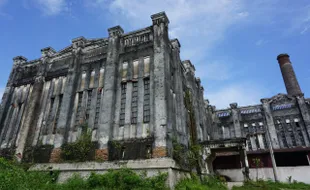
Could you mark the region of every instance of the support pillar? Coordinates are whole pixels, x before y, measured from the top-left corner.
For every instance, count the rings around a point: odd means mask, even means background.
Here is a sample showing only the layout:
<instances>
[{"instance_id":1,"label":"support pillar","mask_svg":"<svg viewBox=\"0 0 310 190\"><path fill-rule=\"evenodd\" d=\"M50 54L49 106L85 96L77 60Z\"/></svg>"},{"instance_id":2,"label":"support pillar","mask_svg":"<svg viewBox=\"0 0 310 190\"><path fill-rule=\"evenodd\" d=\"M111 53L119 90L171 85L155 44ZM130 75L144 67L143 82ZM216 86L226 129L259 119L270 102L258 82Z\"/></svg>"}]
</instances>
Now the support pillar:
<instances>
[{"instance_id":1,"label":"support pillar","mask_svg":"<svg viewBox=\"0 0 310 190\"><path fill-rule=\"evenodd\" d=\"M154 53L153 72L155 77L150 79L153 83L150 89L156 89L154 92L155 103L154 107L154 126L155 142L155 146L152 152L159 152L157 151L168 153L167 133L168 128L167 117L167 101L168 93L167 81L167 76L166 72L169 71L169 59L168 50L169 46L168 29L169 20L164 12L160 12L151 16L153 23L154 39L153 37L154 49ZM165 148L167 151L161 151Z\"/></svg>"},{"instance_id":2,"label":"support pillar","mask_svg":"<svg viewBox=\"0 0 310 190\"><path fill-rule=\"evenodd\" d=\"M242 161L242 172L244 176L244 181L246 181L250 180L249 173L249 165L246 151L246 147L244 146L243 145L240 151L240 158Z\"/></svg>"},{"instance_id":3,"label":"support pillar","mask_svg":"<svg viewBox=\"0 0 310 190\"><path fill-rule=\"evenodd\" d=\"M241 137L241 130L239 117L237 109L237 105L238 107L237 103L234 103L230 104L230 105L232 112L233 121L235 133L235 137L237 138Z\"/></svg>"},{"instance_id":4,"label":"support pillar","mask_svg":"<svg viewBox=\"0 0 310 190\"><path fill-rule=\"evenodd\" d=\"M97 136L99 143L99 147L103 152L107 152L108 144L109 139L111 139L113 134L113 128L112 130L113 125L115 108L116 96L117 76L119 61L119 54L120 38L124 32L120 26L116 26L108 29L109 35L108 53L107 56L105 76L103 92L104 95L102 99L101 112L102 113L100 118Z\"/></svg>"}]
</instances>

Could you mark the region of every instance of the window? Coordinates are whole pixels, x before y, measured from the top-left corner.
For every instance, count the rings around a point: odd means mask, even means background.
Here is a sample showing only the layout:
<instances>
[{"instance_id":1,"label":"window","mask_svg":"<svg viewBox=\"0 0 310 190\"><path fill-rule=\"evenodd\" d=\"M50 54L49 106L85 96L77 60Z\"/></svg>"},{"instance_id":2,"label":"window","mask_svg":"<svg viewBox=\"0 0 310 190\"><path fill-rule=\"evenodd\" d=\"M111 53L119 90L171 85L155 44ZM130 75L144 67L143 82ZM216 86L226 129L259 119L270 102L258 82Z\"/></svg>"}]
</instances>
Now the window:
<instances>
[{"instance_id":1,"label":"window","mask_svg":"<svg viewBox=\"0 0 310 190\"><path fill-rule=\"evenodd\" d=\"M122 83L121 88L121 102L120 117L120 126L123 126L125 123L125 113L126 99L126 95L127 85L126 83Z\"/></svg>"},{"instance_id":2,"label":"window","mask_svg":"<svg viewBox=\"0 0 310 190\"><path fill-rule=\"evenodd\" d=\"M269 148L268 147L267 139L266 138L266 134L262 134L262 137L265 149Z\"/></svg>"},{"instance_id":3,"label":"window","mask_svg":"<svg viewBox=\"0 0 310 190\"><path fill-rule=\"evenodd\" d=\"M305 146L305 141L301 130L300 130L296 133L298 134L298 138L299 138L302 146Z\"/></svg>"},{"instance_id":4,"label":"window","mask_svg":"<svg viewBox=\"0 0 310 190\"><path fill-rule=\"evenodd\" d=\"M250 136L249 138L248 136L247 141L248 150L252 150L252 146Z\"/></svg>"},{"instance_id":5,"label":"window","mask_svg":"<svg viewBox=\"0 0 310 190\"><path fill-rule=\"evenodd\" d=\"M143 114L143 121L144 123L148 123L150 120L150 83L149 79L145 79L144 82L144 97Z\"/></svg>"},{"instance_id":6,"label":"window","mask_svg":"<svg viewBox=\"0 0 310 190\"><path fill-rule=\"evenodd\" d=\"M91 107L92 94L92 90L88 90L87 104L86 107L86 116L85 114L86 124L88 121Z\"/></svg>"},{"instance_id":7,"label":"window","mask_svg":"<svg viewBox=\"0 0 310 190\"><path fill-rule=\"evenodd\" d=\"M131 122L132 124L136 124L137 122L138 105L138 82L134 82L132 83L133 85L132 95L131 110Z\"/></svg>"},{"instance_id":8,"label":"window","mask_svg":"<svg viewBox=\"0 0 310 190\"><path fill-rule=\"evenodd\" d=\"M45 134L48 134L48 129L50 125L53 121L53 109L55 101L55 100L54 96L53 98L51 98L49 111L48 118L48 122L45 130Z\"/></svg>"},{"instance_id":9,"label":"window","mask_svg":"<svg viewBox=\"0 0 310 190\"><path fill-rule=\"evenodd\" d=\"M283 131L280 132L282 142L284 147L288 147L288 144L286 139L285 132Z\"/></svg>"},{"instance_id":10,"label":"window","mask_svg":"<svg viewBox=\"0 0 310 190\"><path fill-rule=\"evenodd\" d=\"M97 98L96 103L95 118L94 125L94 129L97 129L98 127L100 112L101 96L102 90L100 87L97 91Z\"/></svg>"},{"instance_id":11,"label":"window","mask_svg":"<svg viewBox=\"0 0 310 190\"><path fill-rule=\"evenodd\" d=\"M78 102L76 114L76 118L75 123L77 127L79 124L81 113L82 109L81 107L83 95L83 92L79 92L78 95Z\"/></svg>"},{"instance_id":12,"label":"window","mask_svg":"<svg viewBox=\"0 0 310 190\"><path fill-rule=\"evenodd\" d=\"M244 127L247 128L248 126L248 124L246 123L244 123Z\"/></svg>"},{"instance_id":13,"label":"window","mask_svg":"<svg viewBox=\"0 0 310 190\"><path fill-rule=\"evenodd\" d=\"M293 132L291 131L289 132L291 140L293 146L297 146L295 137Z\"/></svg>"},{"instance_id":14,"label":"window","mask_svg":"<svg viewBox=\"0 0 310 190\"><path fill-rule=\"evenodd\" d=\"M255 135L255 141L257 149L260 149L261 148L260 145L258 137L258 135Z\"/></svg>"},{"instance_id":15,"label":"window","mask_svg":"<svg viewBox=\"0 0 310 190\"><path fill-rule=\"evenodd\" d=\"M63 95L59 95L59 101L57 110L56 115L55 122L53 130L53 134L56 134L56 130L59 119L60 112L62 104Z\"/></svg>"}]
</instances>

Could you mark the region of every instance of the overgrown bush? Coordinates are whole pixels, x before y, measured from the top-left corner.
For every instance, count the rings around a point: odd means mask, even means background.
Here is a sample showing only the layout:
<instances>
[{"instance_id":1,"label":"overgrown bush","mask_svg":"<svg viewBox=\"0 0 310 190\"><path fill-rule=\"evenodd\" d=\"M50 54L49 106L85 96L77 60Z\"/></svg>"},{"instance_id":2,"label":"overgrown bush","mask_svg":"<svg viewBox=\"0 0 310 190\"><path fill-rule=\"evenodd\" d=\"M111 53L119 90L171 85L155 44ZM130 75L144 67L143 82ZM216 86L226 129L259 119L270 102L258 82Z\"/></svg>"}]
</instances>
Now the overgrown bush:
<instances>
[{"instance_id":1,"label":"overgrown bush","mask_svg":"<svg viewBox=\"0 0 310 190\"><path fill-rule=\"evenodd\" d=\"M218 177L210 176L208 176L204 177L201 181L197 176L193 175L192 174L191 178L184 179L178 182L176 186L175 187L176 190L227 190L227 187L224 181Z\"/></svg>"},{"instance_id":2,"label":"overgrown bush","mask_svg":"<svg viewBox=\"0 0 310 190\"><path fill-rule=\"evenodd\" d=\"M86 129L88 129L87 125L83 125L82 128L82 133L80 137L75 142L71 143L66 143L62 145L61 150L61 157L63 160L77 162L82 162L95 159L94 158L95 150L96 146L91 140L92 136L91 132Z\"/></svg>"},{"instance_id":3,"label":"overgrown bush","mask_svg":"<svg viewBox=\"0 0 310 190\"><path fill-rule=\"evenodd\" d=\"M233 187L233 190L276 190L289 189L310 190L310 185L303 183L299 182L287 183L280 182L276 182L269 180L267 181L259 180L257 181L250 181L244 182L243 186L238 187L236 186Z\"/></svg>"},{"instance_id":4,"label":"overgrown bush","mask_svg":"<svg viewBox=\"0 0 310 190\"><path fill-rule=\"evenodd\" d=\"M19 166L15 164L11 161L8 161L2 158L0 158L0 189L3 190L8 190L37 189L52 189L51 185L52 186L54 186L55 178L57 176L51 175L47 172L27 172L24 170Z\"/></svg>"}]
</instances>

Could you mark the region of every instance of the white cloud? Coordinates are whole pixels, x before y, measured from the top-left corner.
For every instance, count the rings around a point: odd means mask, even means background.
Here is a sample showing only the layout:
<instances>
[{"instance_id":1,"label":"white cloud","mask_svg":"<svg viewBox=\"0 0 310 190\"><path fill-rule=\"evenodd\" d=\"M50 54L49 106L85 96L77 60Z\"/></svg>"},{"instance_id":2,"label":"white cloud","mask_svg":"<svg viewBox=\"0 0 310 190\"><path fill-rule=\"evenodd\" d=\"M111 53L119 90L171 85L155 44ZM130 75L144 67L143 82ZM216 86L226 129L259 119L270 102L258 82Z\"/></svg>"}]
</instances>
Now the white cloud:
<instances>
[{"instance_id":1,"label":"white cloud","mask_svg":"<svg viewBox=\"0 0 310 190\"><path fill-rule=\"evenodd\" d=\"M259 104L262 97L263 99L265 95L268 94L268 90L265 88L255 84L251 83L240 83L236 84L230 84L227 86L223 86L217 90L206 94L205 95L206 98L209 99L211 104L216 106L217 109L223 109L229 107L229 103L237 102L239 106L244 106L254 104Z\"/></svg>"},{"instance_id":2,"label":"white cloud","mask_svg":"<svg viewBox=\"0 0 310 190\"><path fill-rule=\"evenodd\" d=\"M259 39L261 40L257 40L255 43L256 46L260 46L265 44L269 41L267 41L263 39Z\"/></svg>"},{"instance_id":3,"label":"white cloud","mask_svg":"<svg viewBox=\"0 0 310 190\"><path fill-rule=\"evenodd\" d=\"M234 66L221 62L216 61L214 62L205 64L201 64L199 65L199 69L196 70L196 76L201 78L202 79L217 80L221 81L230 79L235 73L234 74L232 67Z\"/></svg>"},{"instance_id":4,"label":"white cloud","mask_svg":"<svg viewBox=\"0 0 310 190\"><path fill-rule=\"evenodd\" d=\"M56 15L62 12L67 10L68 9L67 5L66 0L35 0L35 2L37 5L37 7L44 13L42 14L50 16L52 15Z\"/></svg>"},{"instance_id":5,"label":"white cloud","mask_svg":"<svg viewBox=\"0 0 310 190\"><path fill-rule=\"evenodd\" d=\"M163 11L165 11L170 21L169 29L171 38L178 37L182 45L182 51L181 56L185 59L191 59L195 65L208 53L209 48L219 41L222 40L229 27L247 18L249 14L245 8L242 0L237 0L233 1L227 0L197 0L193 1L181 0L143 0L116 0L112 1L98 0L87 4L92 4L93 8L98 7L110 13L109 17L113 18L116 24L122 25L130 29L135 29L151 25L150 15Z\"/></svg>"}]
</instances>

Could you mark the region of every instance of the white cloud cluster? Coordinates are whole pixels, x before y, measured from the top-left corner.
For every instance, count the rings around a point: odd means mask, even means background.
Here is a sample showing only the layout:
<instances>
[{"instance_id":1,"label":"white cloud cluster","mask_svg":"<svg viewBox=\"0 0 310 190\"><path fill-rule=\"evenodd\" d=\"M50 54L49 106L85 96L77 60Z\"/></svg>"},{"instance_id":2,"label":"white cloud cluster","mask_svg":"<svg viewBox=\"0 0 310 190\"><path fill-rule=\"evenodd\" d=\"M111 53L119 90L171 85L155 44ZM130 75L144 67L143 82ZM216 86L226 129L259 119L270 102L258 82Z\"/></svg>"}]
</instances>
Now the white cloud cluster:
<instances>
[{"instance_id":1,"label":"white cloud cluster","mask_svg":"<svg viewBox=\"0 0 310 190\"><path fill-rule=\"evenodd\" d=\"M67 10L67 4L66 0L35 0L35 4L36 3L38 8L42 11L44 15L53 16L51 15L56 15L62 12Z\"/></svg>"},{"instance_id":2,"label":"white cloud cluster","mask_svg":"<svg viewBox=\"0 0 310 190\"><path fill-rule=\"evenodd\" d=\"M244 106L254 104L258 104L260 103L260 99L264 98L264 94L268 94L268 90L261 86L256 84L244 83L234 83L226 86L221 87L217 90L209 93L205 95L209 100L211 104L216 106L218 110L219 109L223 109L229 107L229 103L237 102L239 106Z\"/></svg>"}]
</instances>

